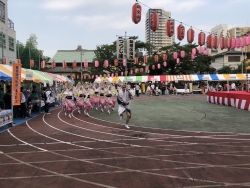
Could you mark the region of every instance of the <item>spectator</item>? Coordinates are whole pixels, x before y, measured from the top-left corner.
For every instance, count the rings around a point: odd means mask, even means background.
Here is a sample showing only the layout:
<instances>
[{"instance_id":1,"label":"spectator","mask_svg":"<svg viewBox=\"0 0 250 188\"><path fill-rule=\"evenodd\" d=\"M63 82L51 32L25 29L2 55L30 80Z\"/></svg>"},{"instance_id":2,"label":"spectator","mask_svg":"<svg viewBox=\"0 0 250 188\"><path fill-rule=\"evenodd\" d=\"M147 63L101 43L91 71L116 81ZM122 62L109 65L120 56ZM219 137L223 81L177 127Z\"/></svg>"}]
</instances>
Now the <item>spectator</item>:
<instances>
[{"instance_id":1,"label":"spectator","mask_svg":"<svg viewBox=\"0 0 250 188\"><path fill-rule=\"evenodd\" d=\"M11 109L11 91L9 88L6 93L3 97L3 100L5 109Z\"/></svg>"},{"instance_id":2,"label":"spectator","mask_svg":"<svg viewBox=\"0 0 250 188\"><path fill-rule=\"evenodd\" d=\"M3 89L0 85L0 108L3 109L4 109L4 104L3 100L4 94Z\"/></svg>"}]
</instances>

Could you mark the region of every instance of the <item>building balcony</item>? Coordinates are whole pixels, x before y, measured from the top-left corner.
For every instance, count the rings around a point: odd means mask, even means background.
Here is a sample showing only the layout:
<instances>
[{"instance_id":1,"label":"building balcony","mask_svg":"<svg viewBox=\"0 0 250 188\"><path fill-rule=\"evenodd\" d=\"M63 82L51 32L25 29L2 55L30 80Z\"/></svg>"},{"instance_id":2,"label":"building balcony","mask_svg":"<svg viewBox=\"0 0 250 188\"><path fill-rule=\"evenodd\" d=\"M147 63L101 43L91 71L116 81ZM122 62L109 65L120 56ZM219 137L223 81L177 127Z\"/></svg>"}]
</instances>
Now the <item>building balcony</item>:
<instances>
[{"instance_id":1,"label":"building balcony","mask_svg":"<svg viewBox=\"0 0 250 188\"><path fill-rule=\"evenodd\" d=\"M8 27L13 30L14 30L14 23L12 22L13 21L8 18Z\"/></svg>"}]
</instances>

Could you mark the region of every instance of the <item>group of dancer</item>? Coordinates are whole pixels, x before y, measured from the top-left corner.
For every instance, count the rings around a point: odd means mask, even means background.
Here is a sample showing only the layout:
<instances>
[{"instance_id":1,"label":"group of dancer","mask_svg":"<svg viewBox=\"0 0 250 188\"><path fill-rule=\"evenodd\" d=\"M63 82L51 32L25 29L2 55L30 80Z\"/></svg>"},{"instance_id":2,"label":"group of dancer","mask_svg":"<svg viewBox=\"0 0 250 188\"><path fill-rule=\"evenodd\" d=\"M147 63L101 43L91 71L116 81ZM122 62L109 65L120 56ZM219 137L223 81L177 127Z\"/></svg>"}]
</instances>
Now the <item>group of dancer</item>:
<instances>
[{"instance_id":1,"label":"group of dancer","mask_svg":"<svg viewBox=\"0 0 250 188\"><path fill-rule=\"evenodd\" d=\"M72 117L72 113L75 109L80 115L83 111L86 116L90 116L90 111L91 109L102 112L106 112L108 114L115 110L115 106L117 101L119 106L118 111L121 120L123 117L123 113L126 112L127 118L125 128L129 129L128 123L131 117L131 113L130 106L128 101L133 97L125 84L120 84L115 86L114 84L107 82L103 82L101 83L87 83L83 84L79 83L75 86L70 83L65 84L62 91L59 95L62 101L62 108L64 112L65 116Z\"/></svg>"},{"instance_id":2,"label":"group of dancer","mask_svg":"<svg viewBox=\"0 0 250 188\"><path fill-rule=\"evenodd\" d=\"M87 83L83 84L79 83L75 86L72 85L74 84L67 83L64 87L60 95L59 95L62 101L62 107L66 117L67 115L70 119L72 113L74 109L78 109L77 110L80 115L83 111L88 117L91 109L99 110L99 108L101 112L104 112L106 108L109 115L113 109L114 111L116 101L115 96L117 96L117 91L114 85L113 85L109 83Z\"/></svg>"}]
</instances>

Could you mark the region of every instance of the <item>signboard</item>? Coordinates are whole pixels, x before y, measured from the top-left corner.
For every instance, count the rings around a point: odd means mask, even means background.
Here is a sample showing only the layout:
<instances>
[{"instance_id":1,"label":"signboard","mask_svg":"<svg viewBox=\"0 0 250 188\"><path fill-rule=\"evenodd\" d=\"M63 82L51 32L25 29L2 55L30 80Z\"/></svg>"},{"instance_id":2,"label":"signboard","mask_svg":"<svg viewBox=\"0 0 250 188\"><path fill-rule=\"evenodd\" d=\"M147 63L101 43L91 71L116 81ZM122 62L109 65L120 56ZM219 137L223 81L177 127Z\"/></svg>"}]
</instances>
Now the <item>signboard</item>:
<instances>
[{"instance_id":1,"label":"signboard","mask_svg":"<svg viewBox=\"0 0 250 188\"><path fill-rule=\"evenodd\" d=\"M127 59L130 60L134 60L135 54L135 41L132 39L128 39L127 42Z\"/></svg>"},{"instance_id":2,"label":"signboard","mask_svg":"<svg viewBox=\"0 0 250 188\"><path fill-rule=\"evenodd\" d=\"M181 81L184 79L181 77L176 77L176 80Z\"/></svg>"},{"instance_id":3,"label":"signboard","mask_svg":"<svg viewBox=\"0 0 250 188\"><path fill-rule=\"evenodd\" d=\"M33 72L29 70L26 71L26 76L25 80L34 80L32 79L33 77Z\"/></svg>"},{"instance_id":4,"label":"signboard","mask_svg":"<svg viewBox=\"0 0 250 188\"><path fill-rule=\"evenodd\" d=\"M21 95L20 91L21 85L21 64L17 63L13 63L12 66L12 70L13 68L12 73L12 102L13 106L15 106L20 105L20 101Z\"/></svg>"},{"instance_id":5,"label":"signboard","mask_svg":"<svg viewBox=\"0 0 250 188\"><path fill-rule=\"evenodd\" d=\"M119 60L123 60L124 56L124 39L120 37L119 37L117 41L116 42L117 59Z\"/></svg>"}]
</instances>

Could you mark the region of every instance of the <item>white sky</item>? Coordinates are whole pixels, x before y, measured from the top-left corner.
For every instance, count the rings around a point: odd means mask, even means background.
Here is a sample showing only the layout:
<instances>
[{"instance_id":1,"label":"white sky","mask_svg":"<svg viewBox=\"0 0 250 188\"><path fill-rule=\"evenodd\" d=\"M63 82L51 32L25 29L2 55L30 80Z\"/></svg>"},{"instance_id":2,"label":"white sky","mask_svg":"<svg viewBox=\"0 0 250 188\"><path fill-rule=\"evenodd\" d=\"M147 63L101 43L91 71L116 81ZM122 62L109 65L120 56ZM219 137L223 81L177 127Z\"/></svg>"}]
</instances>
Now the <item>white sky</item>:
<instances>
[{"instance_id":1,"label":"white sky","mask_svg":"<svg viewBox=\"0 0 250 188\"><path fill-rule=\"evenodd\" d=\"M44 51L44 55L51 57L55 54L57 50L72 50L76 49L77 45L81 45L85 49L94 50L97 45L110 44L117 39L117 35L125 35L125 30L129 36L139 36L139 40L145 41L145 17L148 7L142 5L142 21L138 24L134 24L131 19L131 9L136 0L8 0L9 12L8 17L14 22L17 39L24 44L32 32L38 37L38 48ZM161 8L171 12L173 18L187 24L204 31L210 32L211 28L219 24L228 24L228 29L238 26L250 26L250 0L140 0L140 2L152 8ZM185 38L182 43L187 43ZM196 30L196 35L200 32Z\"/></svg>"}]
</instances>

